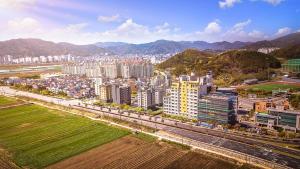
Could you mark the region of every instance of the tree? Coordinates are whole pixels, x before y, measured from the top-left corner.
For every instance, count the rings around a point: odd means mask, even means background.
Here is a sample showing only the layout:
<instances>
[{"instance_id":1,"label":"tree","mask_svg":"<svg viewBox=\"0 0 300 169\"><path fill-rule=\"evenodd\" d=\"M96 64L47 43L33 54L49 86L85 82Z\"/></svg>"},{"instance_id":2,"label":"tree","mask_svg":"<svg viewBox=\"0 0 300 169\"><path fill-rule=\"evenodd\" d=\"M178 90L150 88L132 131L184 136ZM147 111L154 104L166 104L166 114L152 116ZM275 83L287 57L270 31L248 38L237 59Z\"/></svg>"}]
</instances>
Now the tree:
<instances>
[{"instance_id":1,"label":"tree","mask_svg":"<svg viewBox=\"0 0 300 169\"><path fill-rule=\"evenodd\" d=\"M134 109L135 111L139 113L143 111L144 109L140 107L138 107Z\"/></svg>"},{"instance_id":2,"label":"tree","mask_svg":"<svg viewBox=\"0 0 300 169\"><path fill-rule=\"evenodd\" d=\"M46 90L42 90L39 92L43 95L49 95L50 93L50 91Z\"/></svg>"},{"instance_id":3,"label":"tree","mask_svg":"<svg viewBox=\"0 0 300 169\"><path fill-rule=\"evenodd\" d=\"M113 107L117 107L120 106L116 103L111 103L110 106Z\"/></svg>"},{"instance_id":4,"label":"tree","mask_svg":"<svg viewBox=\"0 0 300 169\"><path fill-rule=\"evenodd\" d=\"M292 107L296 109L300 109L300 94L292 94L289 98L289 102L291 103Z\"/></svg>"}]
</instances>

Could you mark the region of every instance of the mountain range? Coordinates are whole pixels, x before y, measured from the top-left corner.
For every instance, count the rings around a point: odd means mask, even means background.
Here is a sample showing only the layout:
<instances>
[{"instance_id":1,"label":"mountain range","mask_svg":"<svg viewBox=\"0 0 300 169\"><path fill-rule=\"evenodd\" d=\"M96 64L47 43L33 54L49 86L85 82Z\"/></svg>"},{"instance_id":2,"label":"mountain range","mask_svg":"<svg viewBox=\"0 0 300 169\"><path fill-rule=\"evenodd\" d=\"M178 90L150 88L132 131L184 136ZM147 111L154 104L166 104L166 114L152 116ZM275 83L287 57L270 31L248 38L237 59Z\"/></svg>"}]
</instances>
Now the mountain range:
<instances>
[{"instance_id":1,"label":"mountain range","mask_svg":"<svg viewBox=\"0 0 300 169\"><path fill-rule=\"evenodd\" d=\"M284 53L285 49L300 51L296 49L300 48L300 33L294 33L276 39L267 41L249 42L242 42L238 41L234 42L226 42L228 41L210 43L203 41L180 41L158 40L153 42L140 44L133 44L121 42L101 42L93 44L85 45L76 45L69 43L61 42L63 43L56 43L48 41L37 39L15 39L4 41L0 41L0 56L7 55L12 55L16 57L21 56L59 55L64 54L69 54L81 56L102 55L105 53L121 55L131 54L144 55L162 54L177 53L181 52L187 49L194 49L213 52L216 51L218 52L236 49L256 50L263 47L276 47L283 48L280 53ZM293 52L293 55L300 53L298 52Z\"/></svg>"},{"instance_id":2,"label":"mountain range","mask_svg":"<svg viewBox=\"0 0 300 169\"><path fill-rule=\"evenodd\" d=\"M158 40L153 42L141 44L132 44L116 42L105 42L97 43L94 45L105 48L115 53L120 55L129 54L147 54L145 55L161 54L176 53L184 51L184 50L192 48L193 49L204 50L208 49L213 50L220 50L224 51L225 50L238 49L247 45L252 44L249 42L241 42L237 41L232 43L230 42L222 41L224 42L217 42L211 43L203 41L174 41L162 40Z\"/></svg>"},{"instance_id":3,"label":"mountain range","mask_svg":"<svg viewBox=\"0 0 300 169\"><path fill-rule=\"evenodd\" d=\"M243 47L244 48L250 50L256 50L260 48L269 47L273 47L284 48L297 45L300 45L300 32L295 33L289 34L288 35L277 38L273 40L267 41L260 41L253 43L250 44Z\"/></svg>"},{"instance_id":4,"label":"mountain range","mask_svg":"<svg viewBox=\"0 0 300 169\"><path fill-rule=\"evenodd\" d=\"M110 53L110 51L106 50L106 49L98 47L94 45L77 45L61 42L63 43L56 43L48 41L46 41L38 39L11 39L13 40L4 41L0 42L0 56L9 55L11 55L17 57L29 56L32 57L44 55L45 56L52 55L73 54L71 55L84 56L97 55L106 53Z\"/></svg>"}]
</instances>

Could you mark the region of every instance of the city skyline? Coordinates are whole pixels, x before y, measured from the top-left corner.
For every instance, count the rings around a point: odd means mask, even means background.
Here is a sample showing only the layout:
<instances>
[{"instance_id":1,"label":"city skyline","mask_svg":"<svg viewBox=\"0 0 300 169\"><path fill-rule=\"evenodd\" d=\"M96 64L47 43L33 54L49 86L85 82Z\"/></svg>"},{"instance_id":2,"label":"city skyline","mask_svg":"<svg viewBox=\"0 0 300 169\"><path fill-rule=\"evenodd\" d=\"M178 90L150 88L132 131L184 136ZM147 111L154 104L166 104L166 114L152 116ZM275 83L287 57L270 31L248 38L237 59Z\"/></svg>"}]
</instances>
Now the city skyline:
<instances>
[{"instance_id":1,"label":"city skyline","mask_svg":"<svg viewBox=\"0 0 300 169\"><path fill-rule=\"evenodd\" d=\"M1 41L18 38L37 38L57 42L68 42L78 44L87 44L99 42L115 41L133 43L144 43L162 39L180 41L184 40L216 42L217 41L250 41L267 40L279 37L294 32L300 31L300 24L296 22L300 17L300 2L296 0L223 0L178 2L168 1L161 2L157 1L146 2L144 1L83 1L79 0L73 1L68 0L60 1L18 0L13 0L9 1L0 1L0 23Z\"/></svg>"}]
</instances>

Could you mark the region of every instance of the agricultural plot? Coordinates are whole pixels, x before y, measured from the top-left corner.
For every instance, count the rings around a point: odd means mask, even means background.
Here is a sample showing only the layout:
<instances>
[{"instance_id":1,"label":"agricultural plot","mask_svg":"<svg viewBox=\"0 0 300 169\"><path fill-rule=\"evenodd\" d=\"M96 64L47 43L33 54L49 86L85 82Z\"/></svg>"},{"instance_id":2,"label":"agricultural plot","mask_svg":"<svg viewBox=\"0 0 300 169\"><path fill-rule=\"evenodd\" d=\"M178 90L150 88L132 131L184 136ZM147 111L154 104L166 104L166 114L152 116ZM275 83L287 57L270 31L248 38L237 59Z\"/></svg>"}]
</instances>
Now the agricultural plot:
<instances>
[{"instance_id":1,"label":"agricultural plot","mask_svg":"<svg viewBox=\"0 0 300 169\"><path fill-rule=\"evenodd\" d=\"M129 131L124 130L112 127L83 118L43 107L35 105L23 105L5 109L0 109L0 145L11 154L0 155L0 168L19 168L12 163L11 158L19 166L27 168L41 168L58 169L62 168L66 169L89 168L126 169L136 169L140 168L147 169L178 168L221 168L225 169L240 168L232 163L209 156L203 155L186 150L165 142L158 141L154 138L145 134L129 135Z\"/></svg>"},{"instance_id":2,"label":"agricultural plot","mask_svg":"<svg viewBox=\"0 0 300 169\"><path fill-rule=\"evenodd\" d=\"M6 109L0 109L0 145L11 153L15 163L20 166L26 166L32 168L42 168L49 165L80 153L95 147L115 140L129 134L128 131L108 126L104 124L92 121L88 119L63 113L58 111L35 105L24 105Z\"/></svg>"},{"instance_id":3,"label":"agricultural plot","mask_svg":"<svg viewBox=\"0 0 300 169\"><path fill-rule=\"evenodd\" d=\"M9 154L6 150L0 148L0 168L3 169L18 169L19 167L14 164Z\"/></svg>"},{"instance_id":4,"label":"agricultural plot","mask_svg":"<svg viewBox=\"0 0 300 169\"><path fill-rule=\"evenodd\" d=\"M18 103L18 101L12 98L1 96L0 97L0 107L5 106L12 105Z\"/></svg>"},{"instance_id":5,"label":"agricultural plot","mask_svg":"<svg viewBox=\"0 0 300 169\"><path fill-rule=\"evenodd\" d=\"M50 169L58 169L62 168L67 169L88 168L101 169L159 169L168 168L172 169L199 168L214 168L231 169L233 168L238 169L244 167L233 164L227 161L193 152L188 150L184 150L164 142L150 142L139 137L134 137L130 135L93 149L57 163L48 167Z\"/></svg>"},{"instance_id":6,"label":"agricultural plot","mask_svg":"<svg viewBox=\"0 0 300 169\"><path fill-rule=\"evenodd\" d=\"M96 148L83 153L60 162L49 167L49 169L56 169L63 168L67 169L88 168L125 169L143 168L144 169L160 169L165 167L185 154L185 152L177 149L165 143L162 145L152 142L144 141L139 138L131 136L127 136Z\"/></svg>"},{"instance_id":7,"label":"agricultural plot","mask_svg":"<svg viewBox=\"0 0 300 169\"><path fill-rule=\"evenodd\" d=\"M226 169L239 168L239 167L231 163L218 159L207 156L198 153L192 152L190 152L188 153L179 159L175 161L166 167L166 169L171 169L175 168L180 169L188 169L199 168L212 169L219 168Z\"/></svg>"}]
</instances>

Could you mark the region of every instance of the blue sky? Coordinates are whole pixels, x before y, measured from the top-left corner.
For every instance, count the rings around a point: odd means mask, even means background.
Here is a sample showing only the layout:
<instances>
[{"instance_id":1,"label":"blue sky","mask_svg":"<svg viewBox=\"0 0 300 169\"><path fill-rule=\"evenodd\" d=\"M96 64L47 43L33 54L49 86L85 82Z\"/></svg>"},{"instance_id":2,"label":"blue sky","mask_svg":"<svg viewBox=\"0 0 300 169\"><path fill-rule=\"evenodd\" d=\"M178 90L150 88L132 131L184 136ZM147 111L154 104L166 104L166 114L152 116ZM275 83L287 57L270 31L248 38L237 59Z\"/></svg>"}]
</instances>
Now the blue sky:
<instances>
[{"instance_id":1,"label":"blue sky","mask_svg":"<svg viewBox=\"0 0 300 169\"><path fill-rule=\"evenodd\" d=\"M0 40L4 40L16 38L38 38L58 42L69 42L77 44L84 44L107 41L119 41L133 43L141 43L153 41L160 39L174 40L178 41L183 40L202 40L211 42L220 41L256 41L266 39L271 39L285 35L289 33L300 31L300 0L0 0Z\"/></svg>"}]
</instances>

